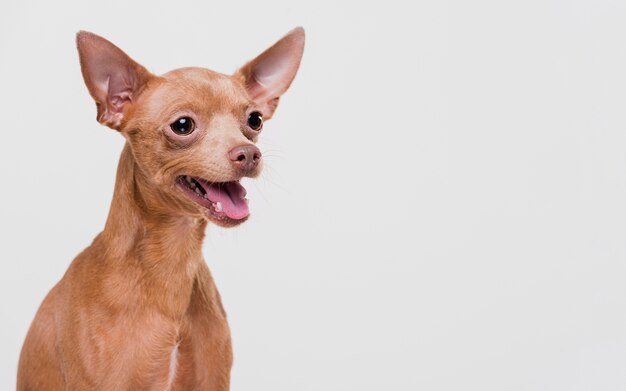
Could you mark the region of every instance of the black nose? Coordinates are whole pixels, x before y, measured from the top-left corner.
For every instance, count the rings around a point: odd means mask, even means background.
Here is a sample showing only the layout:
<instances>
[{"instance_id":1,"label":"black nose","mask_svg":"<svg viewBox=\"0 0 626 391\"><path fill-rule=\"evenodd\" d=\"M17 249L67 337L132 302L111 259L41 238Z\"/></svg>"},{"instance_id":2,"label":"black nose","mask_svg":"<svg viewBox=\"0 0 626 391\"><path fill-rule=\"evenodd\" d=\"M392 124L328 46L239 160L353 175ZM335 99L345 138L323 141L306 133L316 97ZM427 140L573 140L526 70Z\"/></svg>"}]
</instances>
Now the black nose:
<instances>
[{"instance_id":1,"label":"black nose","mask_svg":"<svg viewBox=\"0 0 626 391\"><path fill-rule=\"evenodd\" d=\"M258 165L260 161L261 157L261 153L259 149L255 146L250 144L241 145L231 149L228 153L229 158L234 166L244 174L252 172Z\"/></svg>"}]
</instances>

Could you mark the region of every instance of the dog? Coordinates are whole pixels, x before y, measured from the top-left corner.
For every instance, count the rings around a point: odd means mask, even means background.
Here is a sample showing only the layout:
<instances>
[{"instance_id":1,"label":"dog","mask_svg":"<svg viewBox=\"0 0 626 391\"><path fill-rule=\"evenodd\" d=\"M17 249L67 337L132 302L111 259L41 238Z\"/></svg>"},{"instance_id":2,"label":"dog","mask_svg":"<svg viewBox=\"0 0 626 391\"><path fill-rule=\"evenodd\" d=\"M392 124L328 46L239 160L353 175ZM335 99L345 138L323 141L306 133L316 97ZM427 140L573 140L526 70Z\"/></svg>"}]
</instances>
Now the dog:
<instances>
[{"instance_id":1,"label":"dog","mask_svg":"<svg viewBox=\"0 0 626 391\"><path fill-rule=\"evenodd\" d=\"M89 93L96 102L98 122L120 132L126 141L120 158L113 197L104 229L85 250L76 257L63 277L44 299L31 325L20 355L17 379L17 390L228 390L233 357L229 327L219 294L201 252L206 227L209 222L224 227L237 226L248 219L249 208L241 178L258 176L262 167L262 155L256 144L265 121L273 117L280 98L292 82L300 65L305 43L304 30L299 26L230 76L195 67L177 69L160 76L154 75L108 40L83 30L76 35L82 74Z\"/></svg>"}]
</instances>

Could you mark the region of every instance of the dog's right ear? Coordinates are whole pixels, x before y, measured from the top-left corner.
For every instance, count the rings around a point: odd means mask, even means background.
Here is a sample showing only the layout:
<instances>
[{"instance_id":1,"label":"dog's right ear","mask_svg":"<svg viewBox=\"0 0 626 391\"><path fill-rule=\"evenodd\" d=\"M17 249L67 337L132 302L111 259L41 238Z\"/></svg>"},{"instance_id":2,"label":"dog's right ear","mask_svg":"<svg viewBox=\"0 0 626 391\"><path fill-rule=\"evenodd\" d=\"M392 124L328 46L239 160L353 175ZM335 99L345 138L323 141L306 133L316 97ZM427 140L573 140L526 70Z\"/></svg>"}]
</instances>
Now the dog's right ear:
<instances>
[{"instance_id":1,"label":"dog's right ear","mask_svg":"<svg viewBox=\"0 0 626 391\"><path fill-rule=\"evenodd\" d=\"M281 95L286 92L293 80L298 70L304 50L305 36L303 27L297 27L264 52L238 70L235 75L243 82L251 99L256 103L261 112L264 119L270 119L273 115Z\"/></svg>"},{"instance_id":2,"label":"dog's right ear","mask_svg":"<svg viewBox=\"0 0 626 391\"><path fill-rule=\"evenodd\" d=\"M90 32L80 31L77 35L77 44L82 74L86 85L97 106L97 118L99 122L114 129L119 130L123 119L125 107L136 99L140 88L153 76L144 67L137 63L116 46L107 40Z\"/></svg>"}]
</instances>

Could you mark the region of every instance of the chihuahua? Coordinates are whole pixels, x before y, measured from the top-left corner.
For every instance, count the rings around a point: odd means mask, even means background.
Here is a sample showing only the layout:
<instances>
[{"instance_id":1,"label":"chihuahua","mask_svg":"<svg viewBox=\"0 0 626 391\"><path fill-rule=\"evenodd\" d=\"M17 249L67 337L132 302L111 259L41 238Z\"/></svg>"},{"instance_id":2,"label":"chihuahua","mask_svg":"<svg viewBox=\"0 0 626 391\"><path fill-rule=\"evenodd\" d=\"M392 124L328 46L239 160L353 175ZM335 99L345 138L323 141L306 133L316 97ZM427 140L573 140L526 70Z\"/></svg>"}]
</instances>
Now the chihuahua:
<instances>
[{"instance_id":1,"label":"chihuahua","mask_svg":"<svg viewBox=\"0 0 626 391\"><path fill-rule=\"evenodd\" d=\"M202 68L180 68L159 76L151 73L110 42L94 34L82 31L76 35L82 73L87 88L96 103L98 121L122 134L126 141L119 163L113 197L104 229L85 250L76 257L63 277L42 302L22 347L17 378L17 390L229 390L232 359L231 336L219 294L200 250L208 222L225 227L236 226L247 220L249 213L246 191L240 183L241 178L259 176L263 155L255 145L265 122L273 116L280 98L294 80L303 53L305 36L303 28L296 28L232 75L226 75Z\"/></svg>"}]
</instances>

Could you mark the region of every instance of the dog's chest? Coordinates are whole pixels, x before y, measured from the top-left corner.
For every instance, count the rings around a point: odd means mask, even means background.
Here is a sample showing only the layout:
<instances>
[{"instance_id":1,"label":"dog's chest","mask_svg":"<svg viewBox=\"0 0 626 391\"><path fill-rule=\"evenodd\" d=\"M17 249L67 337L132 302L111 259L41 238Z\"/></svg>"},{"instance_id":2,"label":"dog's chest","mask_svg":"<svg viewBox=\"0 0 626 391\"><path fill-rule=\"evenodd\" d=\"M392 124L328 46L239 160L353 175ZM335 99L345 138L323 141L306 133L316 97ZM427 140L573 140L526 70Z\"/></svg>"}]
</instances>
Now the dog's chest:
<instances>
[{"instance_id":1,"label":"dog's chest","mask_svg":"<svg viewBox=\"0 0 626 391\"><path fill-rule=\"evenodd\" d=\"M169 361L168 374L167 380L166 391L170 391L175 380L178 367L178 356L179 344L176 344L170 353Z\"/></svg>"}]
</instances>

